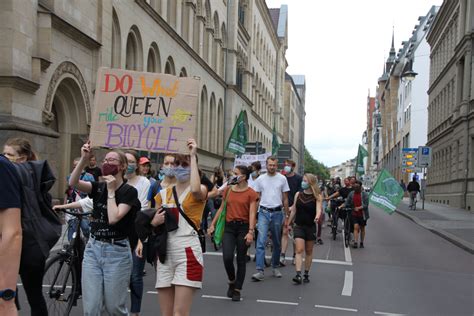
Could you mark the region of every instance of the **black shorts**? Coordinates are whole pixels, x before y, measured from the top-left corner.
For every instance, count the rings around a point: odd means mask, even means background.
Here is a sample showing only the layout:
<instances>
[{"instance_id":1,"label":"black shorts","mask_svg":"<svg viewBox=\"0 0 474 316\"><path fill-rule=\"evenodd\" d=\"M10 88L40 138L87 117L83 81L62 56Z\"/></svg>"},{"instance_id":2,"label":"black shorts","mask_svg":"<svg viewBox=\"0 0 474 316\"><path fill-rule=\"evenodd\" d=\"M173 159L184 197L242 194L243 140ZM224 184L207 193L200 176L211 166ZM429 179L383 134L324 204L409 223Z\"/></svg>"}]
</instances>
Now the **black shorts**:
<instances>
[{"instance_id":1,"label":"black shorts","mask_svg":"<svg viewBox=\"0 0 474 316\"><path fill-rule=\"evenodd\" d=\"M364 217L360 217L352 216L352 220L353 224L359 224L359 226L366 226L367 222L367 221L362 218Z\"/></svg>"},{"instance_id":2,"label":"black shorts","mask_svg":"<svg viewBox=\"0 0 474 316\"><path fill-rule=\"evenodd\" d=\"M304 239L306 241L315 241L316 239L316 226L315 224L308 226L304 225L304 226L295 225L293 229L293 236L295 239L298 238Z\"/></svg>"}]
</instances>

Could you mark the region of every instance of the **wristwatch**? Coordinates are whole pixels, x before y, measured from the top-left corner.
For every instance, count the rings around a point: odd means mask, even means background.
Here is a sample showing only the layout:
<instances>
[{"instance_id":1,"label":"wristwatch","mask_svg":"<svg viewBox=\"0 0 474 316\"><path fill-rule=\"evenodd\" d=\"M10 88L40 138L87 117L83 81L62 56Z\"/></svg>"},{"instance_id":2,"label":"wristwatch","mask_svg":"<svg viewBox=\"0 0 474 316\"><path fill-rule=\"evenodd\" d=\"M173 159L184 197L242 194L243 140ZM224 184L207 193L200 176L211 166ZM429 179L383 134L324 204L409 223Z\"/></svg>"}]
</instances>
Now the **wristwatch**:
<instances>
[{"instance_id":1,"label":"wristwatch","mask_svg":"<svg viewBox=\"0 0 474 316\"><path fill-rule=\"evenodd\" d=\"M11 289L6 289L4 290L0 290L0 298L4 299L2 300L8 301L14 299L16 296L16 291L15 291Z\"/></svg>"}]
</instances>

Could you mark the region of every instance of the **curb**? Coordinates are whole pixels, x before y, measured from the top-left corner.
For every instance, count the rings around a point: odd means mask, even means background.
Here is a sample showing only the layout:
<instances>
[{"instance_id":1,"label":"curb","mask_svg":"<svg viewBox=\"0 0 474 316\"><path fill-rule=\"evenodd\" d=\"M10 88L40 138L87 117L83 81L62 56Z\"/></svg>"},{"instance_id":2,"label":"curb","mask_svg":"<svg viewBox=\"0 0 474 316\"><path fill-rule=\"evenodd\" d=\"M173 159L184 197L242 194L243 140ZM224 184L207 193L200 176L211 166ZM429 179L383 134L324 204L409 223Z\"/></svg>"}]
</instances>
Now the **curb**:
<instances>
[{"instance_id":1,"label":"curb","mask_svg":"<svg viewBox=\"0 0 474 316\"><path fill-rule=\"evenodd\" d=\"M469 242L465 241L454 235L441 229L436 228L436 229L424 223L419 219L417 217L410 214L402 210L396 209L395 212L411 220L420 226L424 228L441 237L457 246L462 249L474 255L474 245Z\"/></svg>"}]
</instances>

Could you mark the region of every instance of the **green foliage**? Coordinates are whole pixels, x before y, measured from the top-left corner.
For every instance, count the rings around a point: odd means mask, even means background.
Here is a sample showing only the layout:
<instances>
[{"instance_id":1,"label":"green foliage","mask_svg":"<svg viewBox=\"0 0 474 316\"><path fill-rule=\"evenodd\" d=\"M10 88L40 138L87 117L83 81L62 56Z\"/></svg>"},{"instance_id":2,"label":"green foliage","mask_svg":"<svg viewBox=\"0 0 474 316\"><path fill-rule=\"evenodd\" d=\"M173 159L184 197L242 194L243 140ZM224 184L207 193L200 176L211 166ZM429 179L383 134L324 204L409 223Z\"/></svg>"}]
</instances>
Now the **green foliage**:
<instances>
[{"instance_id":1,"label":"green foliage","mask_svg":"<svg viewBox=\"0 0 474 316\"><path fill-rule=\"evenodd\" d=\"M324 180L325 180L330 178L330 174L329 170L324 164L313 158L313 157L305 147L304 158L304 167L305 173L311 173L317 175L319 179Z\"/></svg>"}]
</instances>

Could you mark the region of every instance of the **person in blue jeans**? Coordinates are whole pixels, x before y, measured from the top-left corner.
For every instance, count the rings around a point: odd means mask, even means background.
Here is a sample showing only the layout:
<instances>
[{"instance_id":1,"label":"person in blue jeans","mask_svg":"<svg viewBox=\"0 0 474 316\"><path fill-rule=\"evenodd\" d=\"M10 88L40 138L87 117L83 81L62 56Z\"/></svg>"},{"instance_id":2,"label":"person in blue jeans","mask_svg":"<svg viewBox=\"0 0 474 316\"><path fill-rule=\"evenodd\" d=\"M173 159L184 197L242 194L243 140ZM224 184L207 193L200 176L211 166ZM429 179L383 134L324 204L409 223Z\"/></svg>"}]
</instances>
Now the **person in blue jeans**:
<instances>
[{"instance_id":1,"label":"person in blue jeans","mask_svg":"<svg viewBox=\"0 0 474 316\"><path fill-rule=\"evenodd\" d=\"M64 204L73 203L78 201L86 197L87 193L79 191L78 189L69 185L65 193L66 193ZM68 226L68 241L70 242L72 238L78 224L79 219L71 215L67 214L64 216ZM89 237L90 229L88 218L84 218L79 222L83 235L87 238ZM81 174L79 179L84 181L91 182L96 181L93 175L83 170ZM74 159L73 164L73 169L76 167L80 160L80 157ZM66 179L67 182L69 182L70 174ZM74 210L70 210L79 212L79 209Z\"/></svg>"},{"instance_id":2,"label":"person in blue jeans","mask_svg":"<svg viewBox=\"0 0 474 316\"><path fill-rule=\"evenodd\" d=\"M260 203L258 215L257 232L258 230L256 256L256 268L257 272L252 276L252 280L257 281L264 281L264 275L265 244L267 237L268 231L270 229L273 246L272 261L273 277L281 278L281 273L278 269L281 249L281 236L282 226L285 225L284 219L289 217L288 193L290 190L286 177L279 173L277 173L278 159L270 155L266 160L267 173L258 177L255 183L255 191L260 194Z\"/></svg>"},{"instance_id":3,"label":"person in blue jeans","mask_svg":"<svg viewBox=\"0 0 474 316\"><path fill-rule=\"evenodd\" d=\"M131 246L134 250L133 239L129 240L129 236L133 236L132 232L135 216L141 207L136 188L124 182L124 177L128 164L127 158L123 152L114 150L107 153L102 165L102 179L106 182L88 182L79 180L82 169L88 164L91 151L89 142L81 147L81 159L69 178L69 185L77 188L81 191L88 193L93 202L90 237L85 249L82 267L82 279L83 309L84 315L99 316L104 312L113 315L128 315L127 302L128 290L132 269L132 259Z\"/></svg>"}]
</instances>

